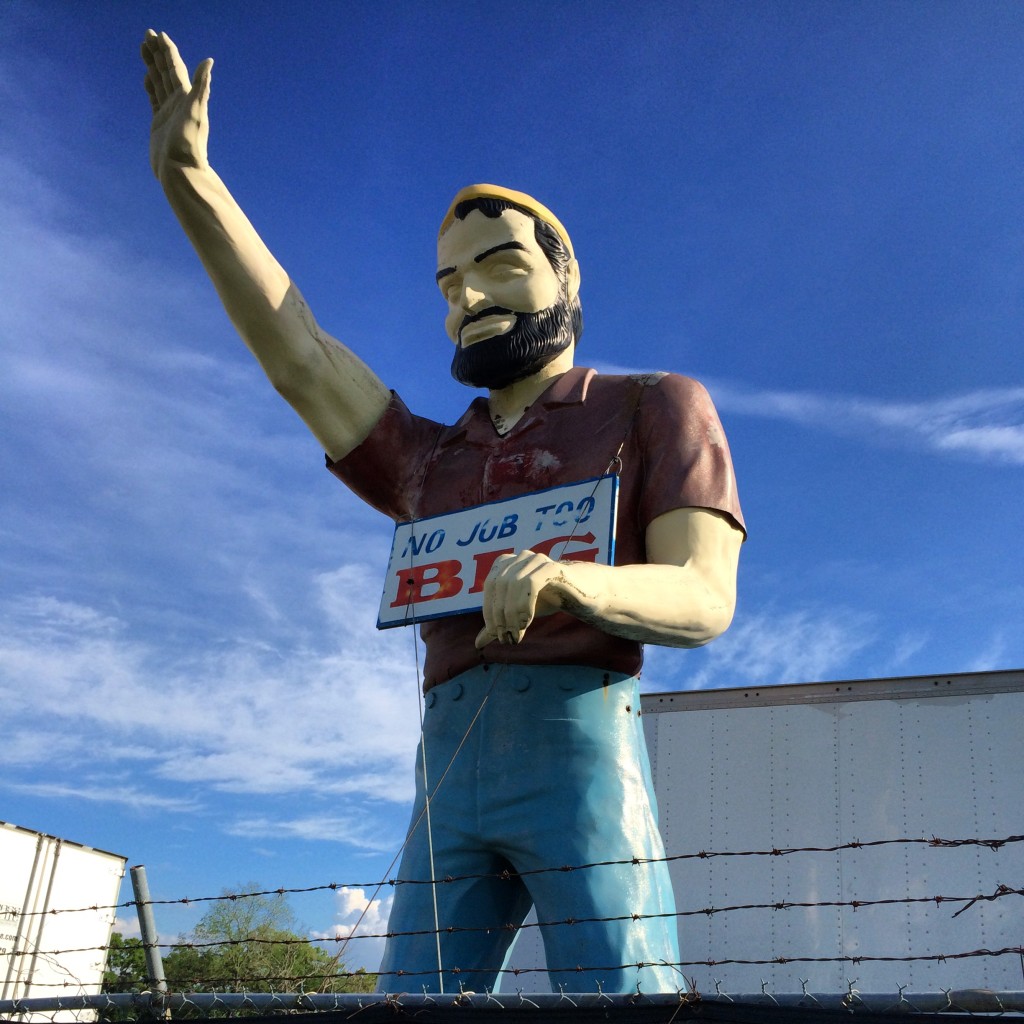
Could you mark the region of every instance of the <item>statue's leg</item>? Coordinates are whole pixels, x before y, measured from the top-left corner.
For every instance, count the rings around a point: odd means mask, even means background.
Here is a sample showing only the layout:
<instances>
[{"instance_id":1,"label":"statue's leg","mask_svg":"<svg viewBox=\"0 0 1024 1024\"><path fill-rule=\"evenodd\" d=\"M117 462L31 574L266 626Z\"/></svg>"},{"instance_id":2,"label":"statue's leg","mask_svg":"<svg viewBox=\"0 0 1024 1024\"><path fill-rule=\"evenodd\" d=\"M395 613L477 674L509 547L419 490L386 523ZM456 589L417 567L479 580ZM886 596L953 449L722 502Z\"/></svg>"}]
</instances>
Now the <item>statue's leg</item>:
<instances>
[{"instance_id":1,"label":"statue's leg","mask_svg":"<svg viewBox=\"0 0 1024 1024\"><path fill-rule=\"evenodd\" d=\"M454 880L437 884L437 918L441 932L436 934L432 885L398 884L388 926L389 935L380 969L378 991L387 992L447 992L494 990L508 949L531 904L526 889L503 858L483 851L465 850L453 852L435 849L435 866L439 877L451 876ZM430 867L425 850L407 851L398 877L405 879L430 878ZM468 874L485 874L492 877L466 880L457 877ZM495 876L508 872L509 880L498 880ZM420 871L409 860L422 862Z\"/></svg>"},{"instance_id":2,"label":"statue's leg","mask_svg":"<svg viewBox=\"0 0 1024 1024\"><path fill-rule=\"evenodd\" d=\"M636 992L675 992L686 989L681 972L670 965L679 961L675 904L660 835L648 757L639 716L639 698L636 680L587 668L546 666L511 670L492 695L488 722L502 724L483 737L497 756L488 763L491 813L485 838L492 839L521 872L570 866L572 871L546 870L524 876L541 923L575 921L542 927L552 989L579 991ZM598 867L586 866L608 861L625 862Z\"/></svg>"},{"instance_id":3,"label":"statue's leg","mask_svg":"<svg viewBox=\"0 0 1024 1024\"><path fill-rule=\"evenodd\" d=\"M427 693L423 735L416 762L417 787L411 826L398 875L378 989L383 992L447 992L493 990L508 949L531 904L527 890L506 859L482 842L479 834L476 789L479 754L479 734L471 724L488 689L468 673ZM431 792L430 835L424 809L426 792ZM427 784L423 781L423 752L426 748ZM441 880L434 886L428 883L432 877Z\"/></svg>"}]
</instances>

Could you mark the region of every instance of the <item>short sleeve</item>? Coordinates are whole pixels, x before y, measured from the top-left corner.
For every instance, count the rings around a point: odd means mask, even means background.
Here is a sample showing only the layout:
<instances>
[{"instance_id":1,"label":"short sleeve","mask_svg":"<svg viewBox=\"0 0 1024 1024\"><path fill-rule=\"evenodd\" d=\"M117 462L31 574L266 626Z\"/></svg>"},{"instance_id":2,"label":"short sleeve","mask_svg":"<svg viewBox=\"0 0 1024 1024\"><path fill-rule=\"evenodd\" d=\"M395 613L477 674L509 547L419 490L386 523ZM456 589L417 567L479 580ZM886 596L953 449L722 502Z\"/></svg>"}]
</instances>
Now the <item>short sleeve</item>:
<instances>
[{"instance_id":1,"label":"short sleeve","mask_svg":"<svg viewBox=\"0 0 1024 1024\"><path fill-rule=\"evenodd\" d=\"M699 507L722 513L746 534L746 529L739 502L734 470L726 436L707 390L698 381L676 374L666 374L646 386L638 407L636 435L644 464L639 513L643 530L663 513L679 508Z\"/></svg>"},{"instance_id":2,"label":"short sleeve","mask_svg":"<svg viewBox=\"0 0 1024 1024\"><path fill-rule=\"evenodd\" d=\"M392 392L391 402L367 438L348 455L335 462L327 458L327 468L359 497L397 522L416 517L423 473L443 426L437 422L412 414L398 396Z\"/></svg>"}]
</instances>

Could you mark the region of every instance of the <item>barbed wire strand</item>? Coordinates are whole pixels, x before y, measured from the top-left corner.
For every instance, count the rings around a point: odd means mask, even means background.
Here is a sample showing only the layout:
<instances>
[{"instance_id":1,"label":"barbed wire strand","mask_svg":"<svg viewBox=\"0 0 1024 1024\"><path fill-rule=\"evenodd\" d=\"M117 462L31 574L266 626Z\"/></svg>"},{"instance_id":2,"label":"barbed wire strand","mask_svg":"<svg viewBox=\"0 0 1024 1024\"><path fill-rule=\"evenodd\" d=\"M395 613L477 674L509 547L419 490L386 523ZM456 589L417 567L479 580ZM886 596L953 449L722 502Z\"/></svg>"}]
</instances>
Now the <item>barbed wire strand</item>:
<instances>
[{"instance_id":1,"label":"barbed wire strand","mask_svg":"<svg viewBox=\"0 0 1024 1024\"><path fill-rule=\"evenodd\" d=\"M964 905L951 916L957 917L981 902L992 902L1010 895L1024 895L1024 889L999 884L992 893L960 896L899 897L834 901L780 901L699 908L668 914L643 915L635 914L604 918L570 919L502 926L512 930L653 917L713 915L737 911L824 908L862 908L891 905L960 903ZM728 856L784 856L795 853L832 853L847 849L871 849L898 844L922 844L945 850L971 846L995 850L1024 839L1021 835L1002 838L965 839L909 838L853 842L827 847L799 847L744 851L707 851L667 856L664 860L701 859ZM824 957L780 956L764 959L727 959L679 962L667 965L674 968L729 965L764 966L803 963L938 962L986 956L1016 955L1024 960L1024 947L1014 946L994 950L982 949L956 953L921 954L912 956L875 956L869 955ZM313 944L333 941L343 943L334 962L340 962L340 954L351 940L430 934L432 930L355 935L359 922L346 935L318 939L266 940L257 937L199 943L185 942L158 944L161 948L200 949L248 944L261 945ZM365 976L365 972L321 971L305 976L286 975L236 979L237 985L250 980L261 984L318 981L322 989L335 980ZM223 894L206 900L235 900L253 896L343 888L336 883L297 890L275 889L243 894ZM546 869L539 871L570 871L615 864L648 863L655 859L636 858ZM629 968L637 965L577 965L559 970L580 972ZM71 950L37 951L38 956L53 956L76 952L106 952L112 947L98 946ZM379 884L445 884L456 879L450 876L441 879L404 882L396 880ZM487 929L451 926L433 930L437 933L468 932ZM545 968L506 968L498 973L522 974L549 970ZM75 987L71 980L42 984L38 987L63 988ZM448 972L454 976L477 973L477 969L454 968ZM458 876L516 878L516 873L507 871L491 876ZM412 977L414 973L397 971L384 973ZM195 984L209 983L207 979L196 978ZM194 902L187 899L156 903ZM136 905L134 900L123 905ZM74 908L78 910L105 908Z\"/></svg>"},{"instance_id":2,"label":"barbed wire strand","mask_svg":"<svg viewBox=\"0 0 1024 1024\"><path fill-rule=\"evenodd\" d=\"M537 973L568 974L580 975L655 967L666 967L679 970L683 968L733 966L782 966L794 964L849 964L855 966L870 963L939 963L972 959L1024 955L1024 946L1009 946L995 949L982 948L958 952L898 955L873 955L869 954L822 956L783 955L765 958L718 958L701 960L657 961L640 961L616 964L519 967L487 967L471 968L449 967L447 973L457 977L481 974L493 974L519 976ZM322 972L301 975L264 975L217 979L217 985L234 984L241 987L245 982L298 984L323 978ZM435 974L435 968L419 971L395 970L375 973L377 977L418 978ZM340 980L365 977L367 972L345 971L331 976ZM176 983L212 984L207 978L197 977L176 978ZM33 987L65 988L72 987L72 982L34 984Z\"/></svg>"},{"instance_id":3,"label":"barbed wire strand","mask_svg":"<svg viewBox=\"0 0 1024 1024\"><path fill-rule=\"evenodd\" d=\"M637 1020L666 1020L703 1018L731 1022L778 1020L777 1010L798 1010L797 1020L807 1019L804 1011L836 1010L871 1021L890 1020L895 1015L911 1013L924 1022L963 1021L1024 1012L1024 992L944 989L934 992L907 992L904 984L896 992L864 993L848 983L847 990L829 994L808 992L770 993L763 982L759 992L728 994L716 983L715 993L606 993L601 990L570 995L563 992L530 993L529 999L523 993L461 992L443 1000L428 994L337 993L327 994L264 992L223 993L197 992L155 996L151 993L69 994L47 997L0 999L0 1013L45 1020L42 1014L55 1011L134 1012L137 1019L154 1019L161 1010L206 1017L258 1013L263 1018L271 1014L325 1011L342 1012L347 1019L368 1013L370 1020L448 1010L506 1011L521 1019L523 1010L531 1011L530 1016L541 1021L554 1013L561 1017L568 1008L589 1017L597 1008L604 1019ZM835 1014L815 1015L810 1020L835 1020ZM759 1011L768 1008L769 1017Z\"/></svg>"},{"instance_id":4,"label":"barbed wire strand","mask_svg":"<svg viewBox=\"0 0 1024 1024\"><path fill-rule=\"evenodd\" d=\"M998 838L972 838L946 839L938 837L908 837L866 841L856 840L830 846L811 846L732 851L702 851L668 855L658 858L631 858L538 868L517 873L519 877L590 869L599 867L724 858L761 857L781 857L804 853L830 853L851 850L870 850L892 845L923 845L939 849L949 849L972 846L996 851L1007 845L1024 842L1024 834ZM223 893L215 895L148 900L145 905L155 906L188 905L207 902L230 901L269 895L286 895L360 888L369 889L406 884L435 884L447 881L513 877L512 872L499 872L492 874L469 874L432 879L390 879L356 882L332 882L300 887L278 887L239 893ZM140 905L138 901L130 900L113 904L98 904L69 908L53 908L35 911L15 911L10 915L26 917L125 909ZM384 874L389 873L399 859L397 854ZM438 782L443 781L446 771Z\"/></svg>"},{"instance_id":5,"label":"barbed wire strand","mask_svg":"<svg viewBox=\"0 0 1024 1024\"><path fill-rule=\"evenodd\" d=\"M235 939L200 941L181 941L153 944L156 948L172 950L179 949L197 950L238 946L286 946L336 942L346 944L355 940L487 932L498 930L519 931L534 928L545 928L583 924L710 916L732 912L758 910L780 911L793 909L846 908L855 911L872 907L899 905L961 903L966 905L953 914L954 918L979 902L990 902L1009 895L1024 895L1024 888L1013 888L1000 884L991 895L901 897L824 901L777 901L769 903L731 905L647 914L636 913L613 916L569 918L516 924L506 923L484 926L465 926L451 925L440 928L315 938L270 939L254 936ZM75 953L111 950L111 946L93 946L70 949L39 951L37 955L53 956Z\"/></svg>"}]
</instances>

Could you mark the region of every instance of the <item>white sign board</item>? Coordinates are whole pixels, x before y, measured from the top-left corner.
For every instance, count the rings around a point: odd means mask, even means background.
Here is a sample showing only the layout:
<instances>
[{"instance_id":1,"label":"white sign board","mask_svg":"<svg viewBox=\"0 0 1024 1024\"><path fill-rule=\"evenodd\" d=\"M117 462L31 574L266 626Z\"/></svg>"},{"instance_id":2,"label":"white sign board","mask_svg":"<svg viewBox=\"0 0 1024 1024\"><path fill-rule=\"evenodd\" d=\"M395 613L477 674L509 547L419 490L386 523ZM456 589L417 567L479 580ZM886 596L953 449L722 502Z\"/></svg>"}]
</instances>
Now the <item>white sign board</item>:
<instances>
[{"instance_id":1,"label":"white sign board","mask_svg":"<svg viewBox=\"0 0 1024 1024\"><path fill-rule=\"evenodd\" d=\"M5 823L0 821L0 999L99 994L104 967L125 861L122 857ZM50 1011L38 1015L40 1020L53 1021L94 1019L94 1014L83 1011ZM33 1014L24 1014L20 1019L33 1020Z\"/></svg>"},{"instance_id":2,"label":"white sign board","mask_svg":"<svg viewBox=\"0 0 1024 1024\"><path fill-rule=\"evenodd\" d=\"M483 582L499 556L529 549L558 560L591 561L609 565L613 562L617 496L617 477L608 475L397 525L394 536L377 626L381 629L482 609Z\"/></svg>"}]
</instances>

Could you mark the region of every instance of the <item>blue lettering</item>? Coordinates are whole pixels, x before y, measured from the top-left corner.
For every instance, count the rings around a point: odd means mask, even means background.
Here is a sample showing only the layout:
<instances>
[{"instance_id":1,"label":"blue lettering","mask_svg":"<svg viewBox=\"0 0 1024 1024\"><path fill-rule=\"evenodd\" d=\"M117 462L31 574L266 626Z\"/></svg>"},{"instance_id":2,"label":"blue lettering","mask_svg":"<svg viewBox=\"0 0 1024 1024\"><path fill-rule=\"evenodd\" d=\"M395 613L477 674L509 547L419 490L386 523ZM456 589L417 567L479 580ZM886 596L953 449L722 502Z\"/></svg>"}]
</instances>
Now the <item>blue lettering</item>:
<instances>
[{"instance_id":1,"label":"blue lettering","mask_svg":"<svg viewBox=\"0 0 1024 1024\"><path fill-rule=\"evenodd\" d=\"M570 501L564 501L556 507L555 514L557 515L564 512L572 512L574 509L574 504ZM566 525L568 521L567 519L557 520L557 519L553 521L553 525L560 527Z\"/></svg>"},{"instance_id":2,"label":"blue lettering","mask_svg":"<svg viewBox=\"0 0 1024 1024\"><path fill-rule=\"evenodd\" d=\"M428 539L426 545L426 553L433 553L443 542L445 538L445 531L442 527L432 533Z\"/></svg>"},{"instance_id":3,"label":"blue lettering","mask_svg":"<svg viewBox=\"0 0 1024 1024\"><path fill-rule=\"evenodd\" d=\"M535 530L537 531L541 530L543 526L543 516L556 507L553 505L546 506L539 507L535 510L542 518L538 520Z\"/></svg>"},{"instance_id":4,"label":"blue lettering","mask_svg":"<svg viewBox=\"0 0 1024 1024\"><path fill-rule=\"evenodd\" d=\"M477 522L474 526L468 538L461 540L457 540L456 544L460 546L467 546L473 542L481 523Z\"/></svg>"},{"instance_id":5,"label":"blue lettering","mask_svg":"<svg viewBox=\"0 0 1024 1024\"><path fill-rule=\"evenodd\" d=\"M518 517L514 512L505 517L498 532L498 537L503 538L516 534Z\"/></svg>"},{"instance_id":6,"label":"blue lettering","mask_svg":"<svg viewBox=\"0 0 1024 1024\"><path fill-rule=\"evenodd\" d=\"M577 507L578 513L582 513L585 508L585 514L578 514L575 518L576 524L581 524L589 519L595 508L596 503L592 495L582 499Z\"/></svg>"},{"instance_id":7,"label":"blue lettering","mask_svg":"<svg viewBox=\"0 0 1024 1024\"><path fill-rule=\"evenodd\" d=\"M423 535L417 538L415 534L410 534L410 537L402 553L403 559L410 554L410 547L413 556L417 556L420 554L427 536Z\"/></svg>"}]
</instances>

